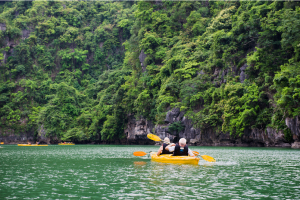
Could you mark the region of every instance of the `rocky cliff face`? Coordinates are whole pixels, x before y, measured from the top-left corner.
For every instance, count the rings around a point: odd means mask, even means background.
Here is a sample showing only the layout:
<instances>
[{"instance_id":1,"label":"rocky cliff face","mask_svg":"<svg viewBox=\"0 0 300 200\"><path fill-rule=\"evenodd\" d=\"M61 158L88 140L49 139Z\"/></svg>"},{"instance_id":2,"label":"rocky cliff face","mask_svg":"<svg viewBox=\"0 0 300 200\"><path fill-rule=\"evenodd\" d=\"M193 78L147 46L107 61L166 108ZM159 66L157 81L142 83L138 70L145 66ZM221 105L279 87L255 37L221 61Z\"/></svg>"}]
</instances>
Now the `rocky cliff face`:
<instances>
[{"instance_id":1,"label":"rocky cliff face","mask_svg":"<svg viewBox=\"0 0 300 200\"><path fill-rule=\"evenodd\" d=\"M133 115L128 115L128 123L124 133L127 139L114 142L117 144L138 144L142 145L147 144L156 144L147 138L147 133L153 133L157 135L162 139L165 137L169 137L172 142L177 142L182 137L187 139L188 145L195 146L230 146L253 147L285 147L300 148L300 122L299 117L293 118L286 118L286 124L288 128L290 128L293 135L293 143L291 144L286 141L284 137L284 132L275 130L272 128L268 128L264 130L256 129L246 129L242 137L238 137L232 136L228 133L218 132L212 129L210 129L203 131L193 127L192 122L184 116L184 112L180 112L179 108L175 108L167 113L164 125L155 125L149 120L142 118L137 120ZM41 126L38 130L37 138L34 138L34 133L25 133L18 135L12 131L6 130L7 131L0 130L0 142L4 142L6 144L27 143L28 141L33 142L37 140L43 143L57 143L61 141L56 138L50 138L46 137L46 130ZM170 130L170 125L176 122L182 122L184 129L178 132ZM110 142L106 144L112 143Z\"/></svg>"},{"instance_id":2,"label":"rocky cliff face","mask_svg":"<svg viewBox=\"0 0 300 200\"><path fill-rule=\"evenodd\" d=\"M33 32L34 28L32 27L28 27L28 29L23 29L22 32L22 39L30 38L29 37L31 32Z\"/></svg>"},{"instance_id":3,"label":"rocky cliff face","mask_svg":"<svg viewBox=\"0 0 300 200\"><path fill-rule=\"evenodd\" d=\"M53 139L46 136L46 131L43 126L41 126L39 127L37 136L35 136L33 130L32 132L17 134L12 130L4 130L0 129L0 142L4 142L6 144L12 144L25 143L29 142L33 143L37 141L38 141L43 144L48 144L53 143L52 141ZM57 141L56 143L58 143Z\"/></svg>"},{"instance_id":4,"label":"rocky cliff face","mask_svg":"<svg viewBox=\"0 0 300 200\"><path fill-rule=\"evenodd\" d=\"M145 60L147 56L144 52L144 50L141 50L141 52L139 56L139 58L143 72L145 71L147 66Z\"/></svg>"},{"instance_id":5,"label":"rocky cliff face","mask_svg":"<svg viewBox=\"0 0 300 200\"><path fill-rule=\"evenodd\" d=\"M293 135L293 138L294 142L291 147L294 148L300 148L300 121L299 116L294 117L296 118L286 118L285 121L287 126L291 131Z\"/></svg>"},{"instance_id":6,"label":"rocky cliff face","mask_svg":"<svg viewBox=\"0 0 300 200\"><path fill-rule=\"evenodd\" d=\"M4 23L0 23L0 31L6 31L6 24Z\"/></svg>"},{"instance_id":7,"label":"rocky cliff face","mask_svg":"<svg viewBox=\"0 0 300 200\"><path fill-rule=\"evenodd\" d=\"M151 121L149 121L143 118L136 120L134 116L133 115L129 115L128 118L128 122L127 129L124 131L127 138L127 143L130 144L154 144L154 142L148 139L147 136L148 133L151 133L154 126Z\"/></svg>"},{"instance_id":8,"label":"rocky cliff face","mask_svg":"<svg viewBox=\"0 0 300 200\"><path fill-rule=\"evenodd\" d=\"M42 125L38 128L38 132L37 141L40 141L38 142L43 143L50 144L51 138L47 137L46 136L46 130L44 129L44 125Z\"/></svg>"},{"instance_id":9,"label":"rocky cliff face","mask_svg":"<svg viewBox=\"0 0 300 200\"><path fill-rule=\"evenodd\" d=\"M296 141L300 141L300 120L298 115L297 117L293 118L286 118L285 121L287 126L291 131L293 135L293 139Z\"/></svg>"},{"instance_id":10,"label":"rocky cliff face","mask_svg":"<svg viewBox=\"0 0 300 200\"><path fill-rule=\"evenodd\" d=\"M4 144L10 144L25 143L29 142L33 143L34 141L34 134L28 133L15 134L13 130L4 130L0 129L0 142L4 142Z\"/></svg>"},{"instance_id":11,"label":"rocky cliff face","mask_svg":"<svg viewBox=\"0 0 300 200\"><path fill-rule=\"evenodd\" d=\"M6 51L2 51L4 58L2 62L1 60L0 62L0 66L1 64L1 62L4 63L6 63L8 57L13 53L14 49L14 48L20 41L12 39L8 39L10 38L6 36L4 40L0 41L0 47L8 47L10 48ZM23 40L29 38L31 32L33 32L34 28L31 26L30 26L26 28L28 29L23 29L21 32L21 39ZM6 24L4 23L0 23L0 31L6 31Z\"/></svg>"},{"instance_id":12,"label":"rocky cliff face","mask_svg":"<svg viewBox=\"0 0 300 200\"><path fill-rule=\"evenodd\" d=\"M266 130L252 129L247 129L242 137L236 137L232 136L228 133L216 132L215 130L209 129L204 131L194 128L191 121L184 116L184 112L180 112L179 108L175 108L167 113L164 125L156 125L154 130L154 134L158 135L162 139L165 137L169 137L172 142L176 142L182 137L186 138L189 145L204 146L232 146L255 147L291 147L293 144L293 147L297 148L296 142L292 144L292 145L285 140L283 132L275 130L272 128L267 128ZM152 123L144 119L139 120L135 120L133 116L130 116L128 127L125 132L127 135L128 142L129 140L131 144L150 144L149 139L147 139L146 135L151 132L154 126ZM294 138L299 138L299 118L295 119L287 119L287 126L293 128L292 133L295 135ZM169 129L170 125L175 122L180 122L184 125L184 130L175 133Z\"/></svg>"}]
</instances>

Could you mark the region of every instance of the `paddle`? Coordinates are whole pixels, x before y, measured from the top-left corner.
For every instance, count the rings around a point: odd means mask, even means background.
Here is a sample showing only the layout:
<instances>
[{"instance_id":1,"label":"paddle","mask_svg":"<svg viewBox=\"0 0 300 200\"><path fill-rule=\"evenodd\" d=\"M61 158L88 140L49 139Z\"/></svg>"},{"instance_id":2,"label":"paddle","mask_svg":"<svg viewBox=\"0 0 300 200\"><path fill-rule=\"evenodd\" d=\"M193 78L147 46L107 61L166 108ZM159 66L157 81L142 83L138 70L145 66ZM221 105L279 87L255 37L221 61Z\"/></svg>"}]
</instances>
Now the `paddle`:
<instances>
[{"instance_id":1,"label":"paddle","mask_svg":"<svg viewBox=\"0 0 300 200\"><path fill-rule=\"evenodd\" d=\"M194 154L197 156L201 156L202 158L203 159L209 162L216 162L216 161L213 157L206 155L199 155L199 152L193 151L193 155ZM150 133L146 135L148 136L147 137L152 140L155 141L159 141L157 142L162 141L164 140L162 140L156 135Z\"/></svg>"},{"instance_id":2,"label":"paddle","mask_svg":"<svg viewBox=\"0 0 300 200\"><path fill-rule=\"evenodd\" d=\"M161 141L165 142L162 140L157 136L153 134L149 133L148 135L147 133L147 137L151 140L160 142Z\"/></svg>"},{"instance_id":3,"label":"paddle","mask_svg":"<svg viewBox=\"0 0 300 200\"><path fill-rule=\"evenodd\" d=\"M134 152L133 155L136 156L144 156L148 153L141 151L136 151L138 152Z\"/></svg>"},{"instance_id":4,"label":"paddle","mask_svg":"<svg viewBox=\"0 0 300 200\"><path fill-rule=\"evenodd\" d=\"M203 159L209 162L216 162L216 161L213 157L206 155L200 155Z\"/></svg>"}]
</instances>

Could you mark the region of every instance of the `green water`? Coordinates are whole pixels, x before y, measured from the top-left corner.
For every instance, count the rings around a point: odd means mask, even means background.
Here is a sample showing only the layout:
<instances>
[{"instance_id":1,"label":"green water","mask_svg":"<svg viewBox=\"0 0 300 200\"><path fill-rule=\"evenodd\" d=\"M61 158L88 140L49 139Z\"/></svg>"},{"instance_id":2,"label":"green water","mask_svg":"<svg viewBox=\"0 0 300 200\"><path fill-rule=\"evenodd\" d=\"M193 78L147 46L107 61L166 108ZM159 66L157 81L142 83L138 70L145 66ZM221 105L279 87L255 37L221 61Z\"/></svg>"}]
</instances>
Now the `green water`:
<instances>
[{"instance_id":1,"label":"green water","mask_svg":"<svg viewBox=\"0 0 300 200\"><path fill-rule=\"evenodd\" d=\"M151 162L150 157L135 157L131 154L135 151L156 151L159 146L126 146L104 145L85 145L65 146L51 145L47 147L19 147L15 145L1 145L5 148L0 149L0 199L210 199L300 199L300 151L291 149L267 148L208 147L191 147L195 151L212 156L216 159L217 163L209 163L200 159L199 165L179 165Z\"/></svg>"}]
</instances>

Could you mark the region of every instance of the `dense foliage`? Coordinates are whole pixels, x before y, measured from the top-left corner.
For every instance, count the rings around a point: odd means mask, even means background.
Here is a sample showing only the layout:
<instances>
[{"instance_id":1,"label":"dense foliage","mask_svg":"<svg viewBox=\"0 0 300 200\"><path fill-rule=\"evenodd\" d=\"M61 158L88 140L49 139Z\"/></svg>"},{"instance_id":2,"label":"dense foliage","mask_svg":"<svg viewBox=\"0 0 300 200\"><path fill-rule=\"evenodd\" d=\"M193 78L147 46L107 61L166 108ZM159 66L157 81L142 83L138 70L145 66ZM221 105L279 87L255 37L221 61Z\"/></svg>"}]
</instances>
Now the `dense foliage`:
<instances>
[{"instance_id":1,"label":"dense foliage","mask_svg":"<svg viewBox=\"0 0 300 200\"><path fill-rule=\"evenodd\" d=\"M160 124L164 123L167 110L177 107L186 112L186 117L192 119L196 127L203 129L213 128L219 132L229 132L234 135L242 135L246 129L255 128L264 130L267 126L285 131L287 139L291 139L290 132L284 123L284 118L300 116L300 8L298 2L264 1L203 2L151 1L132 2L38 1L24 2L0 2L0 26L6 25L0 32L0 121L1 131L13 130L18 133L34 131L38 135L38 128L42 125L47 131L48 136L55 136L64 140L83 141L111 141L123 137L128 115L134 114L136 118L146 118ZM175 134L183 129L183 125L178 122L169 127ZM142 67L139 57L142 50L147 55Z\"/></svg>"}]
</instances>

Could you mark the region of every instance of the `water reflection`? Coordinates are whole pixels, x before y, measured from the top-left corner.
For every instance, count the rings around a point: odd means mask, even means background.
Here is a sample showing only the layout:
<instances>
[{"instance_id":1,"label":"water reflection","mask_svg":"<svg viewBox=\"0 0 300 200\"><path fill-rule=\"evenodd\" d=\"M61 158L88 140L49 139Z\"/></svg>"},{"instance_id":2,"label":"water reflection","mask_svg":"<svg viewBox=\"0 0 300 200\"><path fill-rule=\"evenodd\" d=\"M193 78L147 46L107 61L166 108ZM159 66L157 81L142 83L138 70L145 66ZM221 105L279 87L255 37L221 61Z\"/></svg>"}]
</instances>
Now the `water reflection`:
<instances>
[{"instance_id":1,"label":"water reflection","mask_svg":"<svg viewBox=\"0 0 300 200\"><path fill-rule=\"evenodd\" d=\"M137 166L143 166L147 164L147 162L141 161L134 161L134 165Z\"/></svg>"}]
</instances>

